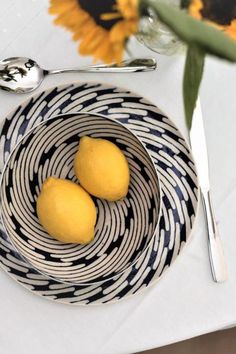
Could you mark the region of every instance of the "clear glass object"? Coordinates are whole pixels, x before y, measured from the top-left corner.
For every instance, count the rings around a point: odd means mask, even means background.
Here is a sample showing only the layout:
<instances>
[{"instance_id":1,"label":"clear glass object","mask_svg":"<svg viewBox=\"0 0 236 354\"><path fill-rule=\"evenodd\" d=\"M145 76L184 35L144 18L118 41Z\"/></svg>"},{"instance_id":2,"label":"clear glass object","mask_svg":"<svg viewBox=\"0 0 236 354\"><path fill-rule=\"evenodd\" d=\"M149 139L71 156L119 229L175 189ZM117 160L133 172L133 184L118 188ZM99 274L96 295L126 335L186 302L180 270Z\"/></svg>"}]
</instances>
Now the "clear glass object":
<instances>
[{"instance_id":1,"label":"clear glass object","mask_svg":"<svg viewBox=\"0 0 236 354\"><path fill-rule=\"evenodd\" d=\"M150 49L156 52L161 54L170 55L174 54L178 52L182 52L184 48L184 45L172 31L159 20L157 15L152 8L148 8L145 16L142 16L142 19L140 21L139 33L137 35L137 39L143 44ZM159 0L160 2L164 2L179 7L180 5L180 0Z\"/></svg>"}]
</instances>

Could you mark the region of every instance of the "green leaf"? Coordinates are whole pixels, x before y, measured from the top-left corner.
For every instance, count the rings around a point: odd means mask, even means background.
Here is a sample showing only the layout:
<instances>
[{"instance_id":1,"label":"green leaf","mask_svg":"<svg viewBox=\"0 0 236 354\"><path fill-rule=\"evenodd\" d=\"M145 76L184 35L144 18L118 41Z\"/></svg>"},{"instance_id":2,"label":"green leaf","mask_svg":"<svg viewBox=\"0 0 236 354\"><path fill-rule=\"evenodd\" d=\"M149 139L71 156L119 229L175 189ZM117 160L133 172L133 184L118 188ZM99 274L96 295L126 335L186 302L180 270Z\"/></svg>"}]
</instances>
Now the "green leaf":
<instances>
[{"instance_id":1,"label":"green leaf","mask_svg":"<svg viewBox=\"0 0 236 354\"><path fill-rule=\"evenodd\" d=\"M189 45L186 58L185 67L183 85L183 94L184 98L185 114L187 126L190 130L192 122L192 118L194 110L198 96L199 89L203 73L204 66L205 52L200 48L194 45Z\"/></svg>"},{"instance_id":2,"label":"green leaf","mask_svg":"<svg viewBox=\"0 0 236 354\"><path fill-rule=\"evenodd\" d=\"M209 25L202 21L200 21L187 14L185 11L170 5L162 3L156 0L140 0L140 11L145 8L150 7L156 12L160 20L168 26L169 26L172 31L176 33L179 38L190 45L195 45L202 48L205 52L236 63L236 42L231 39L221 31Z\"/></svg>"},{"instance_id":3,"label":"green leaf","mask_svg":"<svg viewBox=\"0 0 236 354\"><path fill-rule=\"evenodd\" d=\"M180 3L181 7L182 8L188 8L191 2L191 0L181 0L181 5Z\"/></svg>"}]
</instances>

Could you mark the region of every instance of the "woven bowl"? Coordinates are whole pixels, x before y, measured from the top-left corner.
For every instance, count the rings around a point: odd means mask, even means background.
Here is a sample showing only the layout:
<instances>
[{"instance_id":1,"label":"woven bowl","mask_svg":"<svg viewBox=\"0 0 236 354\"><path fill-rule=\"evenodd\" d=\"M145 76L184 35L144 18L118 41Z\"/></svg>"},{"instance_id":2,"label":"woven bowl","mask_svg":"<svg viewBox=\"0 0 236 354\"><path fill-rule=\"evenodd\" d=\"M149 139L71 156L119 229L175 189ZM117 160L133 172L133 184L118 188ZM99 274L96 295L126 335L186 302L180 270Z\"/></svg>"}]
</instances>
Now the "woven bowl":
<instances>
[{"instance_id":1,"label":"woven bowl","mask_svg":"<svg viewBox=\"0 0 236 354\"><path fill-rule=\"evenodd\" d=\"M160 186L156 169L150 156L142 143L132 132L116 121L97 115L85 113L86 114L71 114L55 117L43 122L34 128L16 145L7 162L3 172L1 183L1 215L4 226L9 237L13 244L21 254L35 269L49 277L62 282L74 284L88 284L98 282L102 282L120 274L137 261L142 253L146 250L154 234L158 224L160 212ZM115 143L124 153L129 163L131 177L129 191L127 197L117 202L108 202L101 199L93 198L97 208L97 219L94 241L87 245L71 244L59 242L50 236L43 228L39 222L36 212L36 201L44 181L50 176L67 179L79 183L74 174L73 165L74 157L78 147L80 138L85 135L107 139Z\"/></svg>"}]
</instances>

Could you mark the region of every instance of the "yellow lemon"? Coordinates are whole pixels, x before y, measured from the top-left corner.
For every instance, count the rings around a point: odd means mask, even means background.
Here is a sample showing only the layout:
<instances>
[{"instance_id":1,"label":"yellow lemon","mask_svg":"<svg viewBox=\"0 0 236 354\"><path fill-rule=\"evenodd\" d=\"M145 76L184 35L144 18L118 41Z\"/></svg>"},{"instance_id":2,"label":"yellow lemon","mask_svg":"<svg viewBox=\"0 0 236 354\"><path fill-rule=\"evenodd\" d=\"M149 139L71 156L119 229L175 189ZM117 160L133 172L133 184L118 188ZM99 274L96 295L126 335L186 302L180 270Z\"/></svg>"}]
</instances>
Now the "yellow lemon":
<instances>
[{"instance_id":1,"label":"yellow lemon","mask_svg":"<svg viewBox=\"0 0 236 354\"><path fill-rule=\"evenodd\" d=\"M96 139L85 136L81 138L78 151L75 157L74 165L75 173L81 184L91 195L111 201L119 200L127 195L130 178L129 168L127 160L121 150L113 143L105 139Z\"/></svg>"},{"instance_id":2,"label":"yellow lemon","mask_svg":"<svg viewBox=\"0 0 236 354\"><path fill-rule=\"evenodd\" d=\"M85 244L93 240L94 236L94 228L96 221L96 209L93 201L87 192L77 184L67 180L50 177L43 183L41 192L37 200L37 213L41 224L50 235L59 240L64 242Z\"/></svg>"}]
</instances>

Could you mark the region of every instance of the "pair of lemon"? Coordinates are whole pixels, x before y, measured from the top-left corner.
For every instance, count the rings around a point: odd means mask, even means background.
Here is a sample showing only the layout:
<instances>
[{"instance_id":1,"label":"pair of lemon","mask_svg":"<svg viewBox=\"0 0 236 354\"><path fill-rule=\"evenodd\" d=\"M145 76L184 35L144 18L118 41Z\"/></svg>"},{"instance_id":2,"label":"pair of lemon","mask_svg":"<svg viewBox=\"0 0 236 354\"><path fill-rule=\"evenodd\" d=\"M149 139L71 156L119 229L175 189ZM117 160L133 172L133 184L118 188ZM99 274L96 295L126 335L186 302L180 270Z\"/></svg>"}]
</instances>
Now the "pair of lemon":
<instances>
[{"instance_id":1,"label":"pair of lemon","mask_svg":"<svg viewBox=\"0 0 236 354\"><path fill-rule=\"evenodd\" d=\"M130 177L128 163L124 155L118 147L110 141L103 139L96 139L85 136L80 139L79 148L74 161L74 168L76 176L79 179L81 186L68 180L49 177L43 184L41 192L37 200L37 214L42 225L50 235L63 242L82 243L88 243L93 240L96 220L96 209L93 201L89 194L110 201L115 201L127 196Z\"/></svg>"}]
</instances>

